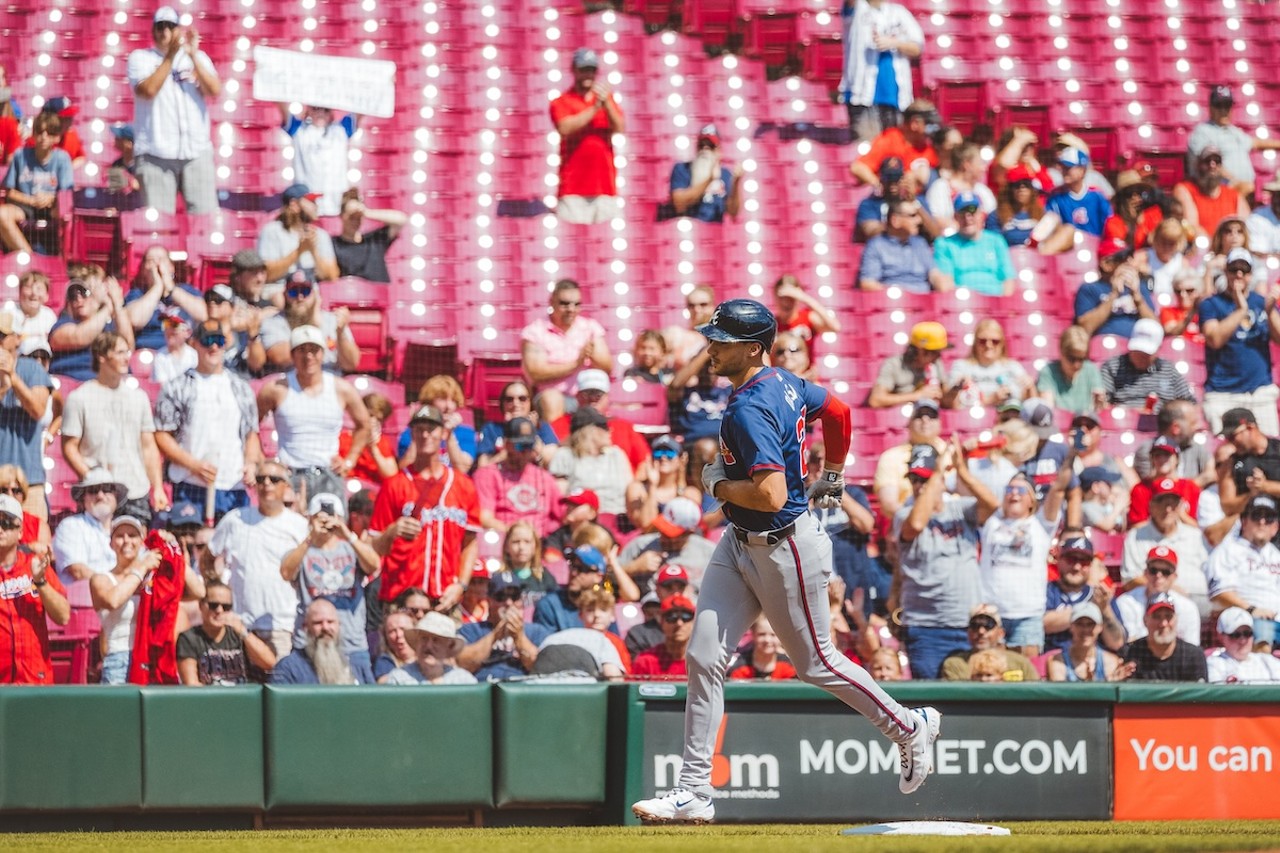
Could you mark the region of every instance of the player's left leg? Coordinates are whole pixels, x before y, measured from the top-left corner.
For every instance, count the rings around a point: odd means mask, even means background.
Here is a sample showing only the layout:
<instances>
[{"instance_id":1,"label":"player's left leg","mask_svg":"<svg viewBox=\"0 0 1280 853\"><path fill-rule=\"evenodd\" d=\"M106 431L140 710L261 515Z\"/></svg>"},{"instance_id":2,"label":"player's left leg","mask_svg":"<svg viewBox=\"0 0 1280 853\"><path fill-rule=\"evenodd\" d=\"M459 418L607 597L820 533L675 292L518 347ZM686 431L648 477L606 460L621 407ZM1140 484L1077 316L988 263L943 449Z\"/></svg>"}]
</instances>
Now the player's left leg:
<instances>
[{"instance_id":1,"label":"player's left leg","mask_svg":"<svg viewBox=\"0 0 1280 853\"><path fill-rule=\"evenodd\" d=\"M916 789L931 769L930 744L937 734L937 712L932 709L910 710L888 695L865 671L836 650L830 638L830 615L826 586L831 573L831 546L829 538L809 513L797 518L795 535L774 546L746 546L753 561L751 582L766 615L801 679L825 689L870 720L888 738L903 747L903 792Z\"/></svg>"}]
</instances>

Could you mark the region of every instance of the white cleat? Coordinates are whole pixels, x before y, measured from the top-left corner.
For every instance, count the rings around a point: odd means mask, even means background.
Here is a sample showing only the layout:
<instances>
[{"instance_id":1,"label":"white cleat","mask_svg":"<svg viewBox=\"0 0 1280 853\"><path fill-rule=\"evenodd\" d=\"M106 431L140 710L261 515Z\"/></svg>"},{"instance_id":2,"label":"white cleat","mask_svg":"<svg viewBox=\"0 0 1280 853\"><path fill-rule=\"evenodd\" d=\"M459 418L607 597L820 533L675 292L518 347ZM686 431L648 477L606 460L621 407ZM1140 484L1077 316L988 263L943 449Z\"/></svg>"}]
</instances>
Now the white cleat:
<instances>
[{"instance_id":1,"label":"white cleat","mask_svg":"<svg viewBox=\"0 0 1280 853\"><path fill-rule=\"evenodd\" d=\"M633 814L644 823L655 823L704 824L713 822L715 814L714 804L710 798L683 788L676 788L664 796L639 801L632 805Z\"/></svg>"},{"instance_id":2,"label":"white cleat","mask_svg":"<svg viewBox=\"0 0 1280 853\"><path fill-rule=\"evenodd\" d=\"M900 758L900 791L904 794L911 794L921 786L933 769L933 743L939 737L941 716L933 707L922 707L911 711L917 722L917 730L908 743L899 744Z\"/></svg>"}]
</instances>

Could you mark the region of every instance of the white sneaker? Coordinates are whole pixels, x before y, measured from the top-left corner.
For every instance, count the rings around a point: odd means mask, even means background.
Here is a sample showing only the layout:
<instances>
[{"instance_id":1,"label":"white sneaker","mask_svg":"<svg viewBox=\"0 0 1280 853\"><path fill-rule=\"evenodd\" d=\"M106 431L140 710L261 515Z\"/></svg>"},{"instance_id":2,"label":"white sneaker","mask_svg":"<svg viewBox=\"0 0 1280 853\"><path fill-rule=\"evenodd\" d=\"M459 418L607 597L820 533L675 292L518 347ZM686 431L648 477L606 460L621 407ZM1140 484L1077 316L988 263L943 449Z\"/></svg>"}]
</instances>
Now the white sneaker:
<instances>
[{"instance_id":1,"label":"white sneaker","mask_svg":"<svg viewBox=\"0 0 1280 853\"><path fill-rule=\"evenodd\" d=\"M664 796L635 802L632 807L633 814L645 823L666 823L703 824L713 822L715 814L714 804L710 798L683 788L676 788Z\"/></svg>"},{"instance_id":2,"label":"white sneaker","mask_svg":"<svg viewBox=\"0 0 1280 853\"><path fill-rule=\"evenodd\" d=\"M933 743L939 737L941 716L933 707L922 707L911 711L917 722L916 731L909 742L899 744L900 756L900 791L904 794L910 794L917 790L924 782L933 769Z\"/></svg>"}]
</instances>

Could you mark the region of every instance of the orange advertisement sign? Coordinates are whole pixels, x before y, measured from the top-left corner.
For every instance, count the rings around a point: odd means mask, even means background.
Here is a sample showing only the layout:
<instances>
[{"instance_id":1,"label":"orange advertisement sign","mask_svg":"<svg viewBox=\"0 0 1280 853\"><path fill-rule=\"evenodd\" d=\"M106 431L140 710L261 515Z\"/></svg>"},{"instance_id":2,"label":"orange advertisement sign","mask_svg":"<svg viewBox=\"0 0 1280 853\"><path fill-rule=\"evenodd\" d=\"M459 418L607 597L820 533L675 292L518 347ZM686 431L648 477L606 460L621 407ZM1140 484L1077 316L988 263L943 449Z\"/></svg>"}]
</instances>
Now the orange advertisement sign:
<instances>
[{"instance_id":1,"label":"orange advertisement sign","mask_svg":"<svg viewBox=\"0 0 1280 853\"><path fill-rule=\"evenodd\" d=\"M1114 712L1114 818L1120 820L1280 818L1280 798L1273 796L1280 767L1280 708L1268 705L1216 705L1205 707L1182 705L1117 705Z\"/></svg>"}]
</instances>

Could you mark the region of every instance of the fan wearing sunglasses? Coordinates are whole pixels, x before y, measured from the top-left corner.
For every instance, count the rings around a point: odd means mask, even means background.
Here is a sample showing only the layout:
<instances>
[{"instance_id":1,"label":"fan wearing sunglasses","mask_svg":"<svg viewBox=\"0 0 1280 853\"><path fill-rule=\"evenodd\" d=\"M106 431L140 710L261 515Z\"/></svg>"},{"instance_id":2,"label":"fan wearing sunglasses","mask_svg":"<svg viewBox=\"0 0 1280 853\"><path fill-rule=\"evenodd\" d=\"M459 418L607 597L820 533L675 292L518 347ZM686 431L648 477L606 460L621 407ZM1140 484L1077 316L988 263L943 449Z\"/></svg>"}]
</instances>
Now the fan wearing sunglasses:
<instances>
[{"instance_id":1,"label":"fan wearing sunglasses","mask_svg":"<svg viewBox=\"0 0 1280 853\"><path fill-rule=\"evenodd\" d=\"M239 615L233 612L231 588L220 581L206 582L204 598L200 602L201 624L182 633L177 640L178 669L181 683L188 686L231 685L245 684L248 679L248 663L268 672L275 666L276 657L270 646L247 629Z\"/></svg>"},{"instance_id":2,"label":"fan wearing sunglasses","mask_svg":"<svg viewBox=\"0 0 1280 853\"><path fill-rule=\"evenodd\" d=\"M1218 636L1221 647L1207 658L1208 681L1212 683L1241 683L1280 682L1280 660L1269 654L1254 651L1254 617L1243 608L1229 607L1220 614L1216 624Z\"/></svg>"},{"instance_id":3,"label":"fan wearing sunglasses","mask_svg":"<svg viewBox=\"0 0 1280 853\"><path fill-rule=\"evenodd\" d=\"M1280 522L1280 501L1268 494L1260 493L1250 498L1241 514L1239 534L1228 537L1213 551L1207 569L1209 593L1215 606L1242 608L1252 616L1255 642L1259 650L1271 652L1276 640L1277 612L1280 608L1280 550L1273 544Z\"/></svg>"},{"instance_id":4,"label":"fan wearing sunglasses","mask_svg":"<svg viewBox=\"0 0 1280 853\"><path fill-rule=\"evenodd\" d=\"M487 621L464 624L460 629L460 636L468 643L457 655L458 666L474 674L479 681L496 681L527 675L537 658L539 645L553 632L542 625L526 622L523 613L523 587L518 578L509 572L500 572L489 579L489 615Z\"/></svg>"},{"instance_id":5,"label":"fan wearing sunglasses","mask_svg":"<svg viewBox=\"0 0 1280 853\"><path fill-rule=\"evenodd\" d=\"M320 291L312 275L306 271L296 271L290 275L284 291L284 309L262 321L260 329L261 343L265 349L268 368L286 371L291 365L291 333L304 326L313 326L320 329L324 337L323 367L326 371L349 373L357 370L362 355L349 327L350 315L347 308L341 307L331 311L324 309Z\"/></svg>"},{"instance_id":6,"label":"fan wearing sunglasses","mask_svg":"<svg viewBox=\"0 0 1280 853\"><path fill-rule=\"evenodd\" d=\"M636 656L633 662L632 675L643 680L683 680L687 677L686 658L687 649L692 635L692 625L695 613L695 603L681 594L665 599L661 606L660 623L663 635L662 642Z\"/></svg>"},{"instance_id":7,"label":"fan wearing sunglasses","mask_svg":"<svg viewBox=\"0 0 1280 853\"><path fill-rule=\"evenodd\" d=\"M504 457L505 423L517 418L526 418L535 424L538 438L542 445L540 459L544 465L559 447L559 439L552 428L539 417L532 404L533 395L529 385L522 381L518 380L509 383L500 390L498 399L502 412L502 420L486 420L478 435L477 444L477 467L500 462Z\"/></svg>"}]
</instances>

